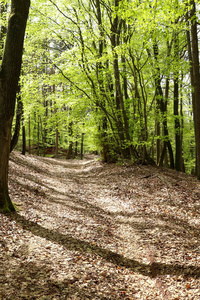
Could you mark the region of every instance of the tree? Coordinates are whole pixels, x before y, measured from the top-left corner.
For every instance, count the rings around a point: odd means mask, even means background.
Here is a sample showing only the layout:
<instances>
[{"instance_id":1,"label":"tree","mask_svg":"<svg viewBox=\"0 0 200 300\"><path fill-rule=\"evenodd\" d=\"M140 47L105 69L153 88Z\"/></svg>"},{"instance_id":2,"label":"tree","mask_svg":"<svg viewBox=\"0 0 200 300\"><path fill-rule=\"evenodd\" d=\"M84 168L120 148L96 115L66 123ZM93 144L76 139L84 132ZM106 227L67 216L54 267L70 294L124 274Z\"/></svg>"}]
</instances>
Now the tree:
<instances>
[{"instance_id":1,"label":"tree","mask_svg":"<svg viewBox=\"0 0 200 300\"><path fill-rule=\"evenodd\" d=\"M188 55L186 48L186 36L187 22L185 22L186 7L184 1L172 0L160 1L100 0L73 0L63 1L49 0L44 7L42 0L32 0L32 7L27 30L29 38L25 42L21 95L24 106L24 122L26 126L27 137L31 138L32 146L41 145L47 147L59 142L59 148L66 151L72 142L78 141L79 152L81 148L81 133L84 132L84 151L95 150L102 154L103 161L115 161L119 159L128 158L145 163L149 161L157 155L157 164L168 166L169 161L171 167L180 170L180 163L184 159L187 173L194 169L194 149L193 116L190 112L190 105L191 87L188 81L189 68ZM55 130L60 134L55 136ZM56 89L52 91L54 84ZM184 121L184 129L181 122ZM56 71L51 73L52 68Z\"/></svg>"},{"instance_id":2,"label":"tree","mask_svg":"<svg viewBox=\"0 0 200 300\"><path fill-rule=\"evenodd\" d=\"M30 4L30 0L11 0L11 10L9 18L6 39L0 73L0 210L5 212L14 211L15 208L9 196L8 187L8 163L10 150L11 136L11 129L15 106L16 96L20 74L22 59L23 47L26 25L28 17Z\"/></svg>"},{"instance_id":3,"label":"tree","mask_svg":"<svg viewBox=\"0 0 200 300\"><path fill-rule=\"evenodd\" d=\"M11 142L10 152L12 152L17 144L20 132L21 122L23 111L23 102L21 100L21 96L19 95L18 94L17 101L16 117L14 133L12 137Z\"/></svg>"},{"instance_id":4,"label":"tree","mask_svg":"<svg viewBox=\"0 0 200 300\"><path fill-rule=\"evenodd\" d=\"M192 48L192 57L193 77L194 99L193 105L194 123L195 132L196 148L196 170L197 178L200 179L200 86L199 84L200 80L199 61L199 57L198 36L197 23L196 10L196 6L195 1L191 0L191 3L192 7L190 15L191 21L191 26Z\"/></svg>"}]
</instances>

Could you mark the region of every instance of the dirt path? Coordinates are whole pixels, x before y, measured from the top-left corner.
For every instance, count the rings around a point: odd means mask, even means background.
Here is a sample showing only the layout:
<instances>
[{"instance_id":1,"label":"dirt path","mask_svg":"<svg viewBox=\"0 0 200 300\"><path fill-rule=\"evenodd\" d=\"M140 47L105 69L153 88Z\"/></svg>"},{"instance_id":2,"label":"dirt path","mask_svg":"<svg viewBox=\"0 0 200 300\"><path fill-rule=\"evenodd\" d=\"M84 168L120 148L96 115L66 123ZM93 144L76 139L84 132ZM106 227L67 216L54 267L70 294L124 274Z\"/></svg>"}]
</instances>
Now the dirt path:
<instances>
[{"instance_id":1,"label":"dirt path","mask_svg":"<svg viewBox=\"0 0 200 300\"><path fill-rule=\"evenodd\" d=\"M74 160L69 161L29 156L24 157L18 153L12 153L10 163L10 192L13 200L18 204L19 210L18 214L0 215L0 300L33 299L45 300L54 299L153 299L191 299L200 300L200 184L195 178L174 171L145 166L120 166L111 164L107 165L101 164L94 156L82 161Z\"/></svg>"}]
</instances>

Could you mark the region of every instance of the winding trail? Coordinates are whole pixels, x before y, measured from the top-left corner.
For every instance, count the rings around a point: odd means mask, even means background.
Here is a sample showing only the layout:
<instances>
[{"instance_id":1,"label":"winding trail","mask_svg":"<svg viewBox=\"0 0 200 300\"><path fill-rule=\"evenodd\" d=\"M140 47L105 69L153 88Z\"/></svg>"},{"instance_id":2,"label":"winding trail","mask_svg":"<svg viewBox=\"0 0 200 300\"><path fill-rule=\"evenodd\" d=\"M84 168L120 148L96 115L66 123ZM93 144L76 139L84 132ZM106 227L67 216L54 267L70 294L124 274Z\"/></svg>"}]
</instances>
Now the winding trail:
<instances>
[{"instance_id":1,"label":"winding trail","mask_svg":"<svg viewBox=\"0 0 200 300\"><path fill-rule=\"evenodd\" d=\"M11 155L10 164L10 193L20 210L17 214L2 217L1 222L2 233L5 237L6 244L1 254L3 270L3 284L0 280L0 299L15 299L152 299L192 299L196 300L200 298L200 230L200 210L200 184L192 176L150 166L122 166L111 164L102 164L95 156L90 156L82 161L78 160L66 160L36 157L31 155L23 156L16 152ZM6 283L7 289L2 288ZM9 234L7 226L11 228ZM9 298L14 294L16 298Z\"/></svg>"}]
</instances>

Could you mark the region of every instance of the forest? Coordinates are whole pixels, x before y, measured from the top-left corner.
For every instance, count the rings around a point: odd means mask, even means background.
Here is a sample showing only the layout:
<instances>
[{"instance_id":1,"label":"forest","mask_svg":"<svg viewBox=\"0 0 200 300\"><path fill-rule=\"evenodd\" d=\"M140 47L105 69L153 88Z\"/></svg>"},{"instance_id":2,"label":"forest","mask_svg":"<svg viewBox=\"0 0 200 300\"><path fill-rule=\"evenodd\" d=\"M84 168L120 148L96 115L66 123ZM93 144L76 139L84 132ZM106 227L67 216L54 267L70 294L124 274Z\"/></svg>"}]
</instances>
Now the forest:
<instances>
[{"instance_id":1,"label":"forest","mask_svg":"<svg viewBox=\"0 0 200 300\"><path fill-rule=\"evenodd\" d=\"M200 127L199 0L0 0L0 237L0 300L156 300L200 300Z\"/></svg>"},{"instance_id":2,"label":"forest","mask_svg":"<svg viewBox=\"0 0 200 300\"><path fill-rule=\"evenodd\" d=\"M26 151L40 155L52 153L56 156L63 154L67 158L82 156L82 152L99 152L104 162L116 162L128 159L144 163L148 162L196 175L200 178L199 169L199 117L199 102L198 84L199 80L198 59L198 21L199 7L195 8L195 1L181 1L175 0L157 1L108 1L98 0L48 1L32 0L25 40L17 109L22 125L19 144ZM9 6L2 6L2 16L6 23ZM5 28L1 26L1 40L3 41Z\"/></svg>"}]
</instances>

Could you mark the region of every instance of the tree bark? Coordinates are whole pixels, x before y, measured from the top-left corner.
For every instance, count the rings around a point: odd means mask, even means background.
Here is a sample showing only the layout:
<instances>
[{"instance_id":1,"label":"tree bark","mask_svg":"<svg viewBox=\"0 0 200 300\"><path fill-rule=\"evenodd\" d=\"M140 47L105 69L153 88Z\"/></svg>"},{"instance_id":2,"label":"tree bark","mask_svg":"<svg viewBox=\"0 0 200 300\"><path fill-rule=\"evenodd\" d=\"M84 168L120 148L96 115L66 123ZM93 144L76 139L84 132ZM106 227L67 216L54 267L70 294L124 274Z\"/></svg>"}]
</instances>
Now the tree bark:
<instances>
[{"instance_id":1,"label":"tree bark","mask_svg":"<svg viewBox=\"0 0 200 300\"><path fill-rule=\"evenodd\" d=\"M24 113L23 104L22 107L22 119L21 117L22 121L22 155L25 155L26 153L26 133L24 121Z\"/></svg>"},{"instance_id":2,"label":"tree bark","mask_svg":"<svg viewBox=\"0 0 200 300\"><path fill-rule=\"evenodd\" d=\"M29 135L28 144L28 153L31 154L31 123L30 116L29 114L28 128L28 137Z\"/></svg>"},{"instance_id":3,"label":"tree bark","mask_svg":"<svg viewBox=\"0 0 200 300\"><path fill-rule=\"evenodd\" d=\"M194 82L193 65L192 51L191 40L191 34L189 30L187 30L187 44L188 52L188 56L190 67L190 81L193 88L194 86ZM195 100L194 89L192 89L191 94L192 98L193 114L194 119L195 119L194 115L196 111L195 108ZM195 169L194 173L196 173L197 167L197 158L195 161ZM189 17L187 12L188 27L189 25ZM193 151L191 148L190 152L192 153ZM198 151L195 151L195 156L197 152ZM196 148L196 145L195 146Z\"/></svg>"},{"instance_id":4,"label":"tree bark","mask_svg":"<svg viewBox=\"0 0 200 300\"><path fill-rule=\"evenodd\" d=\"M71 159L73 155L73 143L72 139L73 133L73 122L71 122L70 121L68 130L69 132L69 141L70 139L69 143L69 147L66 155L66 159Z\"/></svg>"},{"instance_id":5,"label":"tree bark","mask_svg":"<svg viewBox=\"0 0 200 300\"><path fill-rule=\"evenodd\" d=\"M197 177L200 181L200 86L199 82L200 82L199 60L199 56L198 37L197 28L196 11L196 7L195 2L196 1L192 0L191 1L192 8L190 18L191 16L191 26L192 48L192 57L193 77L194 83L193 81L194 93L194 102L193 106L195 134L196 146L196 169Z\"/></svg>"},{"instance_id":6,"label":"tree bark","mask_svg":"<svg viewBox=\"0 0 200 300\"><path fill-rule=\"evenodd\" d=\"M15 127L14 133L12 137L11 142L10 152L12 152L17 144L20 132L21 122L22 115L23 111L23 104L21 100L21 96L19 96L17 102L16 116Z\"/></svg>"},{"instance_id":7,"label":"tree bark","mask_svg":"<svg viewBox=\"0 0 200 300\"><path fill-rule=\"evenodd\" d=\"M174 72L174 105L175 131L175 169L178 171L182 170L181 169L182 154L181 141L181 132L179 116L179 72L180 71L176 70ZM178 63L179 59L179 38L177 32L175 32L174 43L174 58L177 63Z\"/></svg>"},{"instance_id":8,"label":"tree bark","mask_svg":"<svg viewBox=\"0 0 200 300\"><path fill-rule=\"evenodd\" d=\"M111 43L113 55L114 81L115 79L115 97L116 107L118 119L119 137L122 144L122 149L124 153L124 158L126 158L130 155L132 159L136 158L137 156L137 152L135 148L133 146L131 140L129 129L129 122L125 108L124 100L124 96L122 92L121 85L120 71L119 64L119 59L118 55L116 51L116 47L120 45L120 36L122 33L122 25L124 25L123 20L119 19L118 15L116 15L111 25ZM119 6L120 1L119 0L115 0L115 8L117 9ZM127 96L125 92L125 96L129 97Z\"/></svg>"},{"instance_id":9,"label":"tree bark","mask_svg":"<svg viewBox=\"0 0 200 300\"><path fill-rule=\"evenodd\" d=\"M55 157L58 158L58 144L59 134L58 129L56 126L56 136L55 149ZM57 124L55 125L57 126Z\"/></svg>"},{"instance_id":10,"label":"tree bark","mask_svg":"<svg viewBox=\"0 0 200 300\"><path fill-rule=\"evenodd\" d=\"M105 112L103 112L104 114L101 120L99 127L99 133L102 151L101 150L102 158L103 162L108 162L109 160L109 146L107 130L108 128L107 115L106 117ZM105 45L105 33L103 27L102 20L102 16L101 5L99 0L96 0L96 4L97 16L98 24L100 35L99 43L98 48L98 54L99 58L102 58ZM104 77L104 68L103 64L100 60L96 65L96 70L98 83L100 92L100 96L101 106L102 106L106 109L106 100L105 102L106 96L106 92L104 82L105 81Z\"/></svg>"},{"instance_id":11,"label":"tree bark","mask_svg":"<svg viewBox=\"0 0 200 300\"><path fill-rule=\"evenodd\" d=\"M81 146L80 157L82 161L83 158L83 154L84 140L84 133L82 133L81 138Z\"/></svg>"},{"instance_id":12,"label":"tree bark","mask_svg":"<svg viewBox=\"0 0 200 300\"><path fill-rule=\"evenodd\" d=\"M154 41L153 47L154 57L156 64L156 74L154 75L156 92L156 97L159 108L162 115L163 132L164 136L164 147L166 146L168 149L170 161L170 168L173 169L174 169L174 162L173 151L169 137L167 121L167 104L166 106L167 97L164 98L163 92L161 84L161 78L160 69L157 63L158 61L158 46L156 41Z\"/></svg>"},{"instance_id":13,"label":"tree bark","mask_svg":"<svg viewBox=\"0 0 200 300\"><path fill-rule=\"evenodd\" d=\"M0 74L0 210L4 212L14 211L15 209L8 192L8 163L10 150L11 138L11 129L15 106L17 89L18 89L18 83L20 74L22 59L24 37L30 4L30 0L11 0L11 11L8 23L8 28L5 45Z\"/></svg>"},{"instance_id":14,"label":"tree bark","mask_svg":"<svg viewBox=\"0 0 200 300\"><path fill-rule=\"evenodd\" d=\"M25 155L26 153L26 135L25 126L23 123L22 130L22 155Z\"/></svg>"}]
</instances>

